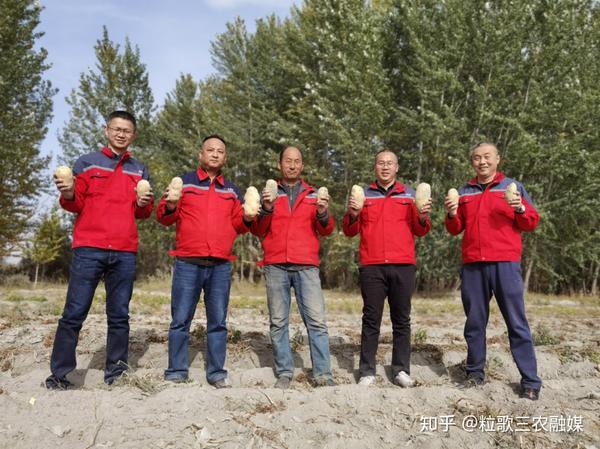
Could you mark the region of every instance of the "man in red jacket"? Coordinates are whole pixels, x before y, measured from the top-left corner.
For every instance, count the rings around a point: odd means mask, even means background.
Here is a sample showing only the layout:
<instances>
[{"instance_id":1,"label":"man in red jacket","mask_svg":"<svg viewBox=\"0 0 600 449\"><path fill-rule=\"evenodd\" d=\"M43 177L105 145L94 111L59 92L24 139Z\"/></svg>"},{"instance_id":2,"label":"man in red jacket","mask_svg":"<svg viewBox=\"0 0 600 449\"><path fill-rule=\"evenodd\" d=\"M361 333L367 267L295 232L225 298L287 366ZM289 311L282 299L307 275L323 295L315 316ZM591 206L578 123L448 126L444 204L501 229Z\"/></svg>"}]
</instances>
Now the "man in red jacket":
<instances>
[{"instance_id":1,"label":"man in red jacket","mask_svg":"<svg viewBox=\"0 0 600 449\"><path fill-rule=\"evenodd\" d=\"M47 389L65 389L72 385L65 376L76 368L76 349L79 333L90 308L98 282L104 278L106 290L106 310L108 326L104 381L109 385L127 369L129 334L129 307L135 275L138 234L135 220L149 217L153 208L152 192L140 197L136 193L136 184L142 179L149 180L149 174L145 166L133 158L128 149L137 136L135 118L129 112L115 111L109 115L105 129L108 145L99 151L81 156L75 163L73 170L75 182L62 180L55 177L54 181L61 194L60 205L66 210L76 214L73 235L73 252L67 296L62 316L59 321L51 358L51 374L45 381Z\"/></svg>"},{"instance_id":2,"label":"man in red jacket","mask_svg":"<svg viewBox=\"0 0 600 449\"><path fill-rule=\"evenodd\" d=\"M497 170L500 158L495 144L484 142L471 147L470 157L476 176L459 190L459 201L446 197L445 205L447 212L445 226L450 234L457 235L464 231L462 243L461 295L466 316L464 334L468 347L466 367L467 385L481 385L484 381L484 371L486 356L486 328L489 316L489 304L492 294L496 297L497 303L507 325L511 352L521 375L521 397L537 401L542 382L537 374L536 358L529 326L525 313L523 284L520 265L522 247L521 236L522 231L533 231L538 224L539 216L527 192L521 183L504 175ZM512 182L517 186L517 193L509 199L505 198L505 192Z\"/></svg>"},{"instance_id":3,"label":"man in red jacket","mask_svg":"<svg viewBox=\"0 0 600 449\"><path fill-rule=\"evenodd\" d=\"M364 305L363 309L360 359L359 366L359 385L368 386L374 384L376 371L376 354L385 299L388 298L393 334L392 371L394 383L402 387L410 387L415 384L410 375L411 332L410 323L411 299L415 286L416 261L414 247L414 236L425 236L430 230L431 199L418 211L415 204L415 190L397 181L396 177L399 169L397 156L390 149L383 149L377 153L374 166L376 181L364 188L365 200L362 208L356 198L350 197L347 211L343 219L343 232L350 237L360 234L360 259L359 278Z\"/></svg>"},{"instance_id":4,"label":"man in red jacket","mask_svg":"<svg viewBox=\"0 0 600 449\"><path fill-rule=\"evenodd\" d=\"M300 150L294 147L287 147L280 153L279 164L281 175L276 199L270 197L266 189L263 193L263 204L260 218L252 229L253 233L262 238L264 257L263 261L270 321L270 330L277 380L275 387L284 389L289 387L293 377L294 365L289 339L289 317L292 287L295 292L298 308L307 329L313 370L313 381L318 386L335 386L330 367L329 336L326 322L324 298L322 293L319 274L319 237L331 234L334 228L334 222L328 208L328 198L318 199L316 190L302 180L303 160Z\"/></svg>"},{"instance_id":5,"label":"man in red jacket","mask_svg":"<svg viewBox=\"0 0 600 449\"><path fill-rule=\"evenodd\" d=\"M245 216L241 205L242 198L237 187L223 177L221 170L227 161L226 144L223 138L216 134L204 138L199 154L200 168L182 176L183 184L182 197L178 200L168 200L168 189L157 207L157 220L166 227L176 223L176 249L169 253L176 257L172 282L171 305L172 319L169 330L169 363L164 375L166 380L177 382L185 381L188 377L189 365L189 331L200 295L203 290L207 321L207 342L206 375L207 381L216 388L227 388L231 386L224 366L226 355L227 331L227 314L231 281L231 249L237 235L247 232L256 216Z\"/></svg>"}]
</instances>

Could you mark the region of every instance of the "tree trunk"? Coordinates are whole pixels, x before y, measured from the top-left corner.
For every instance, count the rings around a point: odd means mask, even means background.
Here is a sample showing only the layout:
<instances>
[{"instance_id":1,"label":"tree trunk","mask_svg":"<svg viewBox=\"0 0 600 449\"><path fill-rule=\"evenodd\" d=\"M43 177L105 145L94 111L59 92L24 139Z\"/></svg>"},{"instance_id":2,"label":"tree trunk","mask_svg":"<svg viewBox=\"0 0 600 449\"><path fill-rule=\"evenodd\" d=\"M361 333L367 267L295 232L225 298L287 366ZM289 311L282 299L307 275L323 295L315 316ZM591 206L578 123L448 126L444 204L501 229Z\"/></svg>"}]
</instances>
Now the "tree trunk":
<instances>
[{"instance_id":1,"label":"tree trunk","mask_svg":"<svg viewBox=\"0 0 600 449\"><path fill-rule=\"evenodd\" d=\"M36 266L35 273L34 284L33 288L36 289L37 287L38 278L39 268L39 263L37 263Z\"/></svg>"},{"instance_id":2,"label":"tree trunk","mask_svg":"<svg viewBox=\"0 0 600 449\"><path fill-rule=\"evenodd\" d=\"M596 263L593 278L591 289L591 295L595 297L598 293L598 278L600 274L600 264Z\"/></svg>"},{"instance_id":3,"label":"tree trunk","mask_svg":"<svg viewBox=\"0 0 600 449\"><path fill-rule=\"evenodd\" d=\"M524 292L528 292L529 288L529 284L534 262L533 257L529 262L527 268L524 281Z\"/></svg>"}]
</instances>

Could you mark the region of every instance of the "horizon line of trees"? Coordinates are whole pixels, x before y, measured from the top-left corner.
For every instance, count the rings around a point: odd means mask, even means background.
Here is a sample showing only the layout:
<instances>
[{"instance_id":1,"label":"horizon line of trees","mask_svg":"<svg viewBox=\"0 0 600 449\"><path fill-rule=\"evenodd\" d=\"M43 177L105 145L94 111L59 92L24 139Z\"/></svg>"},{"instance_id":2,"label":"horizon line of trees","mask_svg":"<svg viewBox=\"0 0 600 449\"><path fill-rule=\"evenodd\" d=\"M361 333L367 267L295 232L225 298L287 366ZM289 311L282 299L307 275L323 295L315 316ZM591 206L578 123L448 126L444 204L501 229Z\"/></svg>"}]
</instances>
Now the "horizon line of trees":
<instances>
[{"instance_id":1,"label":"horizon line of trees","mask_svg":"<svg viewBox=\"0 0 600 449\"><path fill-rule=\"evenodd\" d=\"M351 185L371 182L374 154L384 146L395 150L399 157L401 181L414 186L421 181L431 183L435 198L431 233L417 241L418 289L431 291L455 288L459 284L460 239L449 236L443 227L443 197L449 188L462 186L473 174L468 158L468 147L478 141L495 141L503 158L501 170L524 183L540 210L541 220L536 232L524 234L523 273L528 290L549 293L580 293L597 295L600 270L600 110L600 36L599 5L594 0L506 0L495 2L476 0L306 0L283 20L273 15L257 20L253 33L239 17L212 41L212 63L217 73L198 81L190 74L182 74L161 104L156 106L140 51L127 37L123 46L113 42L105 26L94 48L97 64L80 76L79 86L69 94L70 118L60 134L61 162L71 165L78 156L104 145L103 120L112 109L125 108L138 118L140 137L134 148L137 157L149 166L155 193L158 198L172 177L195 168L201 138L216 131L228 141L229 162L224 172L242 189L277 177L276 161L279 150L286 145L297 145L304 151L306 180L315 186L327 186L333 199L332 211L340 221ZM347 288L356 287L358 239L348 239L338 232L322 241L322 270L324 286ZM172 262L166 252L174 243L173 230L164 228L153 219L140 222L139 270L142 276L169 273ZM249 234L236 240L235 277L252 282L261 274L254 263L261 258L260 241ZM4 3L29 7L31 43L40 35L33 32L40 14L33 0L0 0ZM38 97L38 107L45 105L45 124L51 114L50 84L43 81L47 93ZM23 233L24 227L16 235L2 232L0 248ZM41 54L35 77L40 84L45 54ZM31 136L34 149L46 131ZM4 83L0 82L0 100L4 102ZM0 133L11 132L10 126L2 126ZM0 56L1 74L7 67ZM69 220L62 220L66 236ZM0 31L4 37L4 25L0 18ZM42 170L32 167L29 176Z\"/></svg>"}]
</instances>

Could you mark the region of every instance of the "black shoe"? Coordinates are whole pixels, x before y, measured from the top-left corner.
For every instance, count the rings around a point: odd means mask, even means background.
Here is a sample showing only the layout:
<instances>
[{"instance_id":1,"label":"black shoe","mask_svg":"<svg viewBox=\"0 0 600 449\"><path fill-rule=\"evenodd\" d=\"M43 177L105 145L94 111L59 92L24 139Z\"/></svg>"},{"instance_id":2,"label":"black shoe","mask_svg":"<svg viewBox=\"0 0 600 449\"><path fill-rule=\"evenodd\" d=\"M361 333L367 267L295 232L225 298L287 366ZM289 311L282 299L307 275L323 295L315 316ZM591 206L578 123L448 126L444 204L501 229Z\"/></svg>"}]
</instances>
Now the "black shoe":
<instances>
[{"instance_id":1,"label":"black shoe","mask_svg":"<svg viewBox=\"0 0 600 449\"><path fill-rule=\"evenodd\" d=\"M478 375L474 373L469 373L466 378L464 385L465 388L469 388L476 387L480 386L484 384L484 379Z\"/></svg>"},{"instance_id":2,"label":"black shoe","mask_svg":"<svg viewBox=\"0 0 600 449\"><path fill-rule=\"evenodd\" d=\"M540 389L537 389L529 387L522 387L519 397L522 398L528 399L534 401L539 399Z\"/></svg>"},{"instance_id":3,"label":"black shoe","mask_svg":"<svg viewBox=\"0 0 600 449\"><path fill-rule=\"evenodd\" d=\"M65 378L59 378L54 375L50 375L45 381L45 385L48 390L66 390L72 387L74 385Z\"/></svg>"},{"instance_id":4,"label":"black shoe","mask_svg":"<svg viewBox=\"0 0 600 449\"><path fill-rule=\"evenodd\" d=\"M178 384L181 383L187 383L192 381L187 377L177 376L173 376L171 377L165 376L164 379L166 381Z\"/></svg>"},{"instance_id":5,"label":"black shoe","mask_svg":"<svg viewBox=\"0 0 600 449\"><path fill-rule=\"evenodd\" d=\"M217 389L232 388L232 386L227 377L222 379L220 379L211 384L211 385Z\"/></svg>"},{"instance_id":6,"label":"black shoe","mask_svg":"<svg viewBox=\"0 0 600 449\"><path fill-rule=\"evenodd\" d=\"M286 376L280 376L274 385L274 388L282 389L286 389L290 388L291 380L292 380L290 377Z\"/></svg>"},{"instance_id":7,"label":"black shoe","mask_svg":"<svg viewBox=\"0 0 600 449\"><path fill-rule=\"evenodd\" d=\"M111 377L107 378L104 379L105 384L106 384L110 386L114 384L125 375L126 375L127 371L124 371L120 373Z\"/></svg>"}]
</instances>

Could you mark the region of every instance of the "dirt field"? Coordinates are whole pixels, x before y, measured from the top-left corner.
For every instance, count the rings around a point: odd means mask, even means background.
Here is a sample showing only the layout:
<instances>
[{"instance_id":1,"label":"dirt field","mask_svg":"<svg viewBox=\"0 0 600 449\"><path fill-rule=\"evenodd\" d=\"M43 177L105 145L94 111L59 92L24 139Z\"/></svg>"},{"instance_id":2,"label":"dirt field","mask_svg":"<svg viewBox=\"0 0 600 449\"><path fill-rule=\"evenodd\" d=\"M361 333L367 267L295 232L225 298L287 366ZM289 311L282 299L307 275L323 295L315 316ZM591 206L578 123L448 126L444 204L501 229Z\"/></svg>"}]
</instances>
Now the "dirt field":
<instances>
[{"instance_id":1,"label":"dirt field","mask_svg":"<svg viewBox=\"0 0 600 449\"><path fill-rule=\"evenodd\" d=\"M131 310L130 374L110 388L102 383L106 330L103 294L101 288L82 331L78 349L78 368L70 377L76 389L58 392L44 390L41 383L49 373L49 360L56 324L64 302L65 286L44 285L35 289L0 286L0 448L20 449L29 448L354 448L600 448L600 298L528 297L528 313L536 341L539 371L544 383L539 402L517 398L519 376L509 352L505 327L495 306L488 327L488 382L479 388L461 389L462 370L466 349L462 336L463 316L459 297L413 298L413 335L412 376L419 382L414 389L402 389L393 385L390 378L391 326L388 318L382 326L377 385L369 388L356 385L358 363L361 299L356 295L326 291L333 369L339 387L313 388L308 381L310 361L305 330L295 309L290 330L297 368L292 390L275 390L263 286L234 287L229 317L230 337L227 366L234 389L216 390L206 383L204 370L205 316L201 305L192 328L192 381L174 385L161 380L167 361L167 335L169 320L169 282L163 281L141 283L135 292Z\"/></svg>"}]
</instances>

